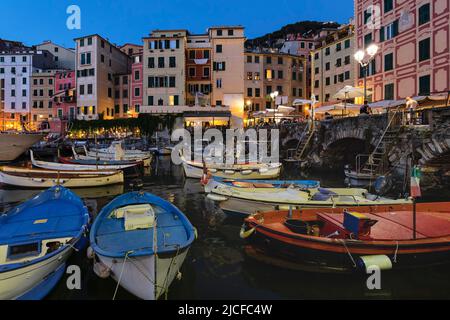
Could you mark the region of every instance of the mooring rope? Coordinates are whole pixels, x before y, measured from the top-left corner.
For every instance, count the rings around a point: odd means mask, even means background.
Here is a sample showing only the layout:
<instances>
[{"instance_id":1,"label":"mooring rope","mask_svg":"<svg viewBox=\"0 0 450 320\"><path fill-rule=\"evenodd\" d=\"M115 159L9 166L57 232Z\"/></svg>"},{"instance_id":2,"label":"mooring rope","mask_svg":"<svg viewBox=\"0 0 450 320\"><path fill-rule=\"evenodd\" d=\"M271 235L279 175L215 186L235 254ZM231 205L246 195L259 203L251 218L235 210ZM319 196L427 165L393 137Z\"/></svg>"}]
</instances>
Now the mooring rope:
<instances>
[{"instance_id":1,"label":"mooring rope","mask_svg":"<svg viewBox=\"0 0 450 320\"><path fill-rule=\"evenodd\" d=\"M122 278L125 267L129 254L130 254L134 251L130 251L126 253L123 263L122 269L118 280L117 283L113 297L113 302L116 298L116 297Z\"/></svg>"},{"instance_id":2,"label":"mooring rope","mask_svg":"<svg viewBox=\"0 0 450 320\"><path fill-rule=\"evenodd\" d=\"M341 240L341 242L345 248L353 264L353 267L356 268L357 266L357 265L347 246L345 240Z\"/></svg>"}]
</instances>

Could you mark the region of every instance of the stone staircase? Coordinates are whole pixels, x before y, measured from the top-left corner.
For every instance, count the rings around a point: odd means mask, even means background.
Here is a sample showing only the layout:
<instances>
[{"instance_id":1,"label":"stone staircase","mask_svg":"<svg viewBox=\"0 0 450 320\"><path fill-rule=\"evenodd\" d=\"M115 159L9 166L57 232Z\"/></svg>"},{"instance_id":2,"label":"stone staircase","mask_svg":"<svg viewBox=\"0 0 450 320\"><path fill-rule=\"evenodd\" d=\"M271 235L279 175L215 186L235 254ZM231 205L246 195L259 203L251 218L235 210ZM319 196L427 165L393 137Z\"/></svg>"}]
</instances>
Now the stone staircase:
<instances>
[{"instance_id":1,"label":"stone staircase","mask_svg":"<svg viewBox=\"0 0 450 320\"><path fill-rule=\"evenodd\" d=\"M303 161L306 154L306 152L311 143L315 133L315 129L314 128L310 129L308 125L300 138L296 148L288 150L288 154L286 159L284 160L287 162L299 162Z\"/></svg>"}]
</instances>

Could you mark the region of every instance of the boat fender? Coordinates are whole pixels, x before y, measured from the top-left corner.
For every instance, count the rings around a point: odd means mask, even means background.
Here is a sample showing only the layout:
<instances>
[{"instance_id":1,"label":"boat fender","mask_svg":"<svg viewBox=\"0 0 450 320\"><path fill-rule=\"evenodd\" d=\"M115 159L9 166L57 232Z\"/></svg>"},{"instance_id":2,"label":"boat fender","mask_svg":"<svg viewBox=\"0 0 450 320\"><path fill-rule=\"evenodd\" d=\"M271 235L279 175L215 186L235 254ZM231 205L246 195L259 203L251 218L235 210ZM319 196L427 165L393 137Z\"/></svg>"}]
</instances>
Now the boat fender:
<instances>
[{"instance_id":1,"label":"boat fender","mask_svg":"<svg viewBox=\"0 0 450 320\"><path fill-rule=\"evenodd\" d=\"M224 173L228 175L232 175L236 173L235 172L234 170L225 170Z\"/></svg>"},{"instance_id":2,"label":"boat fender","mask_svg":"<svg viewBox=\"0 0 450 320\"><path fill-rule=\"evenodd\" d=\"M240 173L243 175L248 175L252 174L252 170L245 170Z\"/></svg>"},{"instance_id":3,"label":"boat fender","mask_svg":"<svg viewBox=\"0 0 450 320\"><path fill-rule=\"evenodd\" d=\"M357 264L359 268L367 272L368 268L375 266L379 268L379 269L383 271L386 270L391 270L393 266L391 260L388 256L384 255L372 255L370 256L363 256L359 257Z\"/></svg>"},{"instance_id":4,"label":"boat fender","mask_svg":"<svg viewBox=\"0 0 450 320\"><path fill-rule=\"evenodd\" d=\"M270 170L267 168L260 168L259 171L261 174L266 173Z\"/></svg>"},{"instance_id":5,"label":"boat fender","mask_svg":"<svg viewBox=\"0 0 450 320\"><path fill-rule=\"evenodd\" d=\"M229 199L225 197L220 195L213 194L209 194L208 193L207 198L214 201L220 202L228 200Z\"/></svg>"},{"instance_id":6,"label":"boat fender","mask_svg":"<svg viewBox=\"0 0 450 320\"><path fill-rule=\"evenodd\" d=\"M176 279L179 281L183 280L182 279L182 274L179 270L176 276Z\"/></svg>"},{"instance_id":7,"label":"boat fender","mask_svg":"<svg viewBox=\"0 0 450 320\"><path fill-rule=\"evenodd\" d=\"M252 235L256 230L256 228L252 228L252 229L246 231L245 228L246 230L246 225L244 224L241 229L240 232L240 238L242 239L246 239Z\"/></svg>"},{"instance_id":8,"label":"boat fender","mask_svg":"<svg viewBox=\"0 0 450 320\"><path fill-rule=\"evenodd\" d=\"M104 264L100 262L95 262L94 265L93 270L96 275L100 278L102 279L106 279L110 277L111 273L111 271L109 267L108 267Z\"/></svg>"},{"instance_id":9,"label":"boat fender","mask_svg":"<svg viewBox=\"0 0 450 320\"><path fill-rule=\"evenodd\" d=\"M198 239L198 232L197 228L194 227L194 233L195 239Z\"/></svg>"},{"instance_id":10,"label":"boat fender","mask_svg":"<svg viewBox=\"0 0 450 320\"><path fill-rule=\"evenodd\" d=\"M212 173L217 173L217 169L210 169L208 170Z\"/></svg>"},{"instance_id":11,"label":"boat fender","mask_svg":"<svg viewBox=\"0 0 450 320\"><path fill-rule=\"evenodd\" d=\"M91 260L95 258L95 253L93 249L91 248L93 247L88 247L87 252L87 258Z\"/></svg>"},{"instance_id":12,"label":"boat fender","mask_svg":"<svg viewBox=\"0 0 450 320\"><path fill-rule=\"evenodd\" d=\"M45 179L41 178L32 178L32 181L39 182L45 182Z\"/></svg>"}]
</instances>

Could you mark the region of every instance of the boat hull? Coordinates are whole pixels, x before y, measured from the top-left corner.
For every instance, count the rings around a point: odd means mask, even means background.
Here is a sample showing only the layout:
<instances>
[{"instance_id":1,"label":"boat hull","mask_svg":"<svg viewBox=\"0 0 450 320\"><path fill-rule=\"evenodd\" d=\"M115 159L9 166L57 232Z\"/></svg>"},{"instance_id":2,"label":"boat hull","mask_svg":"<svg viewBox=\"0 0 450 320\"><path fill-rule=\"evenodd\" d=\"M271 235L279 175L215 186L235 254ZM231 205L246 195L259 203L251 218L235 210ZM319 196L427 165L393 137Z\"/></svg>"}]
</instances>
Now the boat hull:
<instances>
[{"instance_id":1,"label":"boat hull","mask_svg":"<svg viewBox=\"0 0 450 320\"><path fill-rule=\"evenodd\" d=\"M140 161L144 167L151 167L152 157L138 158L140 157L126 157L122 160L131 161ZM97 158L97 156L90 153L87 156L83 155L77 155L77 159L82 160L86 160L90 161L98 159ZM101 162L102 161L114 161L116 160L114 156L115 155L108 156L104 156L103 154L98 156Z\"/></svg>"},{"instance_id":2,"label":"boat hull","mask_svg":"<svg viewBox=\"0 0 450 320\"><path fill-rule=\"evenodd\" d=\"M166 293L169 287L177 275L188 253L188 247L180 252L174 252L170 254L155 255L143 257L130 257L126 259L112 258L97 254L98 259L111 270L111 277L117 282L126 290L137 297L144 300L158 300L162 295Z\"/></svg>"},{"instance_id":3,"label":"boat hull","mask_svg":"<svg viewBox=\"0 0 450 320\"><path fill-rule=\"evenodd\" d=\"M74 171L70 175L62 173L58 174L54 172L46 175L45 171L33 170L35 176L14 175L14 172L0 171L0 183L5 185L28 188L49 188L57 185L61 185L68 188L78 188L95 187L119 184L124 183L124 176L122 171L112 172L108 174L97 174L94 172L87 174L85 172L76 177L73 177Z\"/></svg>"},{"instance_id":4,"label":"boat hull","mask_svg":"<svg viewBox=\"0 0 450 320\"><path fill-rule=\"evenodd\" d=\"M279 177L281 170L281 166L277 167L269 168L264 172L259 172L253 171L247 175L242 172L246 170L230 170L228 173L228 170L222 170L215 172L211 172L212 176L221 178L230 179L236 179L241 180L245 179L254 180L264 180L273 179ZM183 162L183 167L186 178L201 179L204 173L203 169L202 167L194 166L184 161Z\"/></svg>"},{"instance_id":5,"label":"boat hull","mask_svg":"<svg viewBox=\"0 0 450 320\"><path fill-rule=\"evenodd\" d=\"M0 300L39 300L45 297L53 288L63 275L65 265L73 250L69 245L63 251L41 262L17 269L6 272L0 273Z\"/></svg>"},{"instance_id":6,"label":"boat hull","mask_svg":"<svg viewBox=\"0 0 450 320\"><path fill-rule=\"evenodd\" d=\"M430 267L450 263L450 243L440 251L430 252L404 253L400 250L396 255L396 245L385 248L381 247L363 250L356 254L351 247L349 247L353 260L351 258L342 244L332 246L338 251L334 252L325 246L321 249L313 249L311 243L306 242L302 245L301 243L280 234L273 233L269 230L259 228L248 240L248 246L245 250L247 255L261 261L288 269L314 272L331 273L351 273L365 271L362 267L358 265L359 258L363 256L386 255L392 262L393 266L393 270Z\"/></svg>"},{"instance_id":7,"label":"boat hull","mask_svg":"<svg viewBox=\"0 0 450 320\"><path fill-rule=\"evenodd\" d=\"M6 162L13 161L39 141L43 139L44 135L38 134L16 134L0 133L0 162Z\"/></svg>"}]
</instances>

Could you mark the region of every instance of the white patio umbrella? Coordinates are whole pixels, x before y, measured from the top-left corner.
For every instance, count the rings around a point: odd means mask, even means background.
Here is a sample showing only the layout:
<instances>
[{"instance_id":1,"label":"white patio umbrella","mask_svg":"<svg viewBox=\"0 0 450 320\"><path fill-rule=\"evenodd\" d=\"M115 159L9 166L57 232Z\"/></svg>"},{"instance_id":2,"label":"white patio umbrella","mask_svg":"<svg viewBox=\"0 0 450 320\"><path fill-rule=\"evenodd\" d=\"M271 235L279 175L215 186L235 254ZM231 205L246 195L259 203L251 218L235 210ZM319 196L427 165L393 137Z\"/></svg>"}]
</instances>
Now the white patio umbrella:
<instances>
[{"instance_id":1,"label":"white patio umbrella","mask_svg":"<svg viewBox=\"0 0 450 320\"><path fill-rule=\"evenodd\" d=\"M280 105L277 110L278 112L288 114L295 111L296 109L292 107L289 107Z\"/></svg>"},{"instance_id":2,"label":"white patio umbrella","mask_svg":"<svg viewBox=\"0 0 450 320\"><path fill-rule=\"evenodd\" d=\"M357 88L352 86L346 85L346 86L337 92L333 97L334 99L343 100L344 100L344 109L346 112L346 108L347 100L365 96L364 91L365 90L361 88Z\"/></svg>"}]
</instances>

